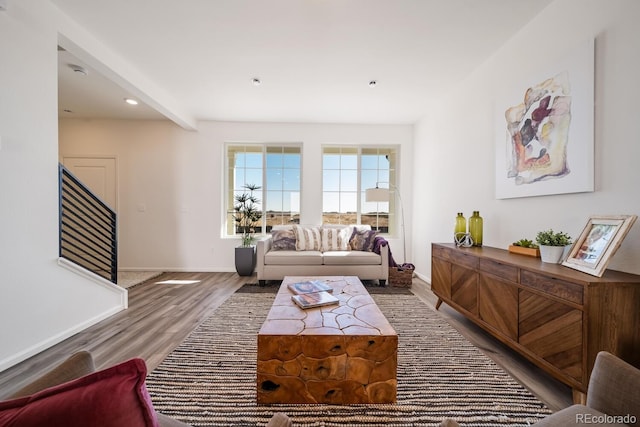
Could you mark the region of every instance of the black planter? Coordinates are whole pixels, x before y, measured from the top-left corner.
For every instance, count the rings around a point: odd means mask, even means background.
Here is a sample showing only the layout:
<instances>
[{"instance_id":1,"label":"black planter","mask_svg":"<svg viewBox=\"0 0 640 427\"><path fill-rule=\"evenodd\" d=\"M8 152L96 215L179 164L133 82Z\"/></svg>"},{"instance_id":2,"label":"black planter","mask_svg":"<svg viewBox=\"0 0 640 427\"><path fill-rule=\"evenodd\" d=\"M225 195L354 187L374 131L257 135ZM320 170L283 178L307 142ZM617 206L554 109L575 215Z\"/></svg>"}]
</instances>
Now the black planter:
<instances>
[{"instance_id":1,"label":"black planter","mask_svg":"<svg viewBox=\"0 0 640 427\"><path fill-rule=\"evenodd\" d=\"M254 271L256 263L256 250L255 246L251 246L247 247L235 247L235 266L237 273L241 276L251 276Z\"/></svg>"}]
</instances>

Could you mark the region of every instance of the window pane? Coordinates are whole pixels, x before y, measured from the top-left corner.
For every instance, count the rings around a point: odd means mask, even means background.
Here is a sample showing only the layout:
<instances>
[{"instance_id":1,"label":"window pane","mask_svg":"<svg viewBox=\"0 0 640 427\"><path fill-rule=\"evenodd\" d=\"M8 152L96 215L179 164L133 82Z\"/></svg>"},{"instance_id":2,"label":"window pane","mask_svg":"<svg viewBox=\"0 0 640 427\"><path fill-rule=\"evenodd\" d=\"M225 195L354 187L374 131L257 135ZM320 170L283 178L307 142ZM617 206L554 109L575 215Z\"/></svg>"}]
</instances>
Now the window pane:
<instances>
[{"instance_id":1,"label":"window pane","mask_svg":"<svg viewBox=\"0 0 640 427\"><path fill-rule=\"evenodd\" d=\"M357 192L340 192L340 213L345 213L354 214L354 221L356 220L355 215L357 212Z\"/></svg>"},{"instance_id":2,"label":"window pane","mask_svg":"<svg viewBox=\"0 0 640 427\"><path fill-rule=\"evenodd\" d=\"M325 154L323 157L323 167L325 170L330 169L339 169L340 167L340 156L338 155Z\"/></svg>"},{"instance_id":3,"label":"window pane","mask_svg":"<svg viewBox=\"0 0 640 427\"><path fill-rule=\"evenodd\" d=\"M323 173L323 191L329 191L331 192L340 190L340 170L325 170Z\"/></svg>"},{"instance_id":4,"label":"window pane","mask_svg":"<svg viewBox=\"0 0 640 427\"><path fill-rule=\"evenodd\" d=\"M357 192L358 188L357 189L358 184L357 179L357 170L344 170L344 168L341 172L340 190L345 191L350 191Z\"/></svg>"},{"instance_id":5,"label":"window pane","mask_svg":"<svg viewBox=\"0 0 640 427\"><path fill-rule=\"evenodd\" d=\"M364 201L364 194L362 200L362 208L361 212L364 214L379 213L388 213L389 206L389 202L368 202Z\"/></svg>"},{"instance_id":6,"label":"window pane","mask_svg":"<svg viewBox=\"0 0 640 427\"><path fill-rule=\"evenodd\" d=\"M338 214L340 206L339 201L339 192L323 192L323 212L325 213Z\"/></svg>"},{"instance_id":7,"label":"window pane","mask_svg":"<svg viewBox=\"0 0 640 427\"><path fill-rule=\"evenodd\" d=\"M301 165L300 161L301 157L299 148L296 153L286 153L283 157L283 164L284 168L289 168L300 169Z\"/></svg>"},{"instance_id":8,"label":"window pane","mask_svg":"<svg viewBox=\"0 0 640 427\"><path fill-rule=\"evenodd\" d=\"M361 174L361 187L365 190L369 188L376 188L376 183L381 182L385 182L378 178L378 170L363 170ZM386 183L379 186L382 187L386 187Z\"/></svg>"},{"instance_id":9,"label":"window pane","mask_svg":"<svg viewBox=\"0 0 640 427\"><path fill-rule=\"evenodd\" d=\"M282 199L282 192L278 191L267 191L266 194L267 198L266 199L266 212L272 211L276 211L277 212L282 211L283 204Z\"/></svg>"},{"instance_id":10,"label":"window pane","mask_svg":"<svg viewBox=\"0 0 640 427\"><path fill-rule=\"evenodd\" d=\"M289 209L292 213L299 213L300 211L300 192L285 192L285 207ZM287 200L289 203L289 205L287 205Z\"/></svg>"},{"instance_id":11,"label":"window pane","mask_svg":"<svg viewBox=\"0 0 640 427\"><path fill-rule=\"evenodd\" d=\"M256 185L262 187L262 170L260 169L247 169L245 172L245 181L247 185Z\"/></svg>"},{"instance_id":12,"label":"window pane","mask_svg":"<svg viewBox=\"0 0 640 427\"><path fill-rule=\"evenodd\" d=\"M267 177L266 188L270 191L281 191L283 188L283 184L282 169L267 169Z\"/></svg>"},{"instance_id":13,"label":"window pane","mask_svg":"<svg viewBox=\"0 0 640 427\"><path fill-rule=\"evenodd\" d=\"M250 168L259 168L263 167L262 160L262 153L247 153L245 156L245 167Z\"/></svg>"},{"instance_id":14,"label":"window pane","mask_svg":"<svg viewBox=\"0 0 640 427\"><path fill-rule=\"evenodd\" d=\"M234 166L241 168L244 168L245 166L245 154L243 153L236 153L233 155L234 161Z\"/></svg>"},{"instance_id":15,"label":"window pane","mask_svg":"<svg viewBox=\"0 0 640 427\"><path fill-rule=\"evenodd\" d=\"M363 155L361 158L361 167L363 170L366 169L378 169L379 165L378 164L378 156L376 155Z\"/></svg>"},{"instance_id":16,"label":"window pane","mask_svg":"<svg viewBox=\"0 0 640 427\"><path fill-rule=\"evenodd\" d=\"M283 190L289 190L300 191L300 169L283 169Z\"/></svg>"},{"instance_id":17,"label":"window pane","mask_svg":"<svg viewBox=\"0 0 640 427\"><path fill-rule=\"evenodd\" d=\"M341 169L350 169L357 170L357 156L358 155L355 154L351 155L342 155L341 158Z\"/></svg>"},{"instance_id":18,"label":"window pane","mask_svg":"<svg viewBox=\"0 0 640 427\"><path fill-rule=\"evenodd\" d=\"M280 153L272 153L268 152L267 157L267 166L266 164L267 169L272 168L282 168L283 166L283 155Z\"/></svg>"},{"instance_id":19,"label":"window pane","mask_svg":"<svg viewBox=\"0 0 640 427\"><path fill-rule=\"evenodd\" d=\"M245 177L245 170L243 169L235 169L234 174L234 181L233 186L232 184L233 189L238 190L242 189L246 184Z\"/></svg>"}]
</instances>

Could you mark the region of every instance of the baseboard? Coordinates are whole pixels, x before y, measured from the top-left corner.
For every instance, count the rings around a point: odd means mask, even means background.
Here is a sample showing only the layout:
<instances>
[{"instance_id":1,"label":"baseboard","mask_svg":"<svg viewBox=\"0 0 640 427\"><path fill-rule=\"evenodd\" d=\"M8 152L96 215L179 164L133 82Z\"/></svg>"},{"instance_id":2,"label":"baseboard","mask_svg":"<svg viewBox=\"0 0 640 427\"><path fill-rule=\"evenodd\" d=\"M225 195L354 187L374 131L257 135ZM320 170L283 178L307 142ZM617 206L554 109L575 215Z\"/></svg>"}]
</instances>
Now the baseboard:
<instances>
[{"instance_id":1,"label":"baseboard","mask_svg":"<svg viewBox=\"0 0 640 427\"><path fill-rule=\"evenodd\" d=\"M420 273L416 272L415 271L415 275L422 280L429 284L431 284L431 279L430 277Z\"/></svg>"},{"instance_id":2,"label":"baseboard","mask_svg":"<svg viewBox=\"0 0 640 427\"><path fill-rule=\"evenodd\" d=\"M58 260L58 265L93 282L111 291L120 295L120 303L123 309L128 308L128 291L125 289L94 273L64 258L59 257Z\"/></svg>"},{"instance_id":3,"label":"baseboard","mask_svg":"<svg viewBox=\"0 0 640 427\"><path fill-rule=\"evenodd\" d=\"M182 267L140 267L126 267L118 269L121 271L150 271L173 272L178 272L193 273L202 272L206 273L227 272L236 272L235 268L223 267L214 268L208 267L204 267L200 268L196 267L188 267L190 268Z\"/></svg>"},{"instance_id":4,"label":"baseboard","mask_svg":"<svg viewBox=\"0 0 640 427\"><path fill-rule=\"evenodd\" d=\"M99 315L87 320L51 337L24 350L17 354L11 356L0 361L0 372L1 372L43 351L55 345L97 323L110 317L123 310L123 307L115 307L104 312Z\"/></svg>"}]
</instances>

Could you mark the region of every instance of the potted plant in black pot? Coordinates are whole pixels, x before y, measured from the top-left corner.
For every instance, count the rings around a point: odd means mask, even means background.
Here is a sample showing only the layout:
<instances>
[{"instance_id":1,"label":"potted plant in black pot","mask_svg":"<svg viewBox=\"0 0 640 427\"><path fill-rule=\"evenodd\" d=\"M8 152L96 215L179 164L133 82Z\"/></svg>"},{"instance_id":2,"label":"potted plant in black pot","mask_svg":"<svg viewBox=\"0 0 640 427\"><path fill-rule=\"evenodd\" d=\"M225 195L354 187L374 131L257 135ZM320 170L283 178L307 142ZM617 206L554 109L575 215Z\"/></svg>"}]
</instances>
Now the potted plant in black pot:
<instances>
[{"instance_id":1,"label":"potted plant in black pot","mask_svg":"<svg viewBox=\"0 0 640 427\"><path fill-rule=\"evenodd\" d=\"M262 216L262 212L259 208L260 200L254 195L254 191L259 190L261 187L254 184L248 184L243 187L247 192L235 196L234 216L236 231L241 233L241 246L235 247L235 265L237 273L241 276L248 276L252 275L256 264L256 258L255 245L253 245L255 229Z\"/></svg>"},{"instance_id":2,"label":"potted plant in black pot","mask_svg":"<svg viewBox=\"0 0 640 427\"><path fill-rule=\"evenodd\" d=\"M564 232L555 232L551 229L538 232L536 237L536 241L540 249L541 261L549 263L560 263L564 257L565 249L572 244L571 237Z\"/></svg>"}]
</instances>

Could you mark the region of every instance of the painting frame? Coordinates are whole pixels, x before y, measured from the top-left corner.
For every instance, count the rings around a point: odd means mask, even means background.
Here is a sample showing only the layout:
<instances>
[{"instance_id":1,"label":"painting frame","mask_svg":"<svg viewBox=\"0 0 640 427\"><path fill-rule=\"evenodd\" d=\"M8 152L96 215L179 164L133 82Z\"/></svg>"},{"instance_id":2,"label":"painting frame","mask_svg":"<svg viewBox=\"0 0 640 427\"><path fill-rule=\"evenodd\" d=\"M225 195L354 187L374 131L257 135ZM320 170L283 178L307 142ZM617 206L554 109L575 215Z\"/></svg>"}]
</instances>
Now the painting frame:
<instances>
[{"instance_id":1,"label":"painting frame","mask_svg":"<svg viewBox=\"0 0 640 427\"><path fill-rule=\"evenodd\" d=\"M563 265L594 276L602 277L610 260L637 219L637 215L595 215L590 217L582 232L572 247Z\"/></svg>"},{"instance_id":2,"label":"painting frame","mask_svg":"<svg viewBox=\"0 0 640 427\"><path fill-rule=\"evenodd\" d=\"M506 76L496 90L495 109L495 149L494 182L496 199L505 199L575 193L593 192L595 188L595 139L594 135L595 75L595 44L593 39L588 39L555 56L542 57L540 61L521 72ZM546 112L542 120L535 117L541 112ZM544 105L545 100L552 104Z\"/></svg>"}]
</instances>

